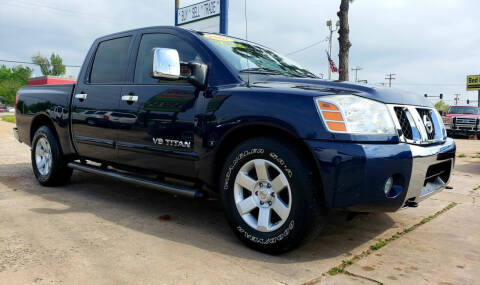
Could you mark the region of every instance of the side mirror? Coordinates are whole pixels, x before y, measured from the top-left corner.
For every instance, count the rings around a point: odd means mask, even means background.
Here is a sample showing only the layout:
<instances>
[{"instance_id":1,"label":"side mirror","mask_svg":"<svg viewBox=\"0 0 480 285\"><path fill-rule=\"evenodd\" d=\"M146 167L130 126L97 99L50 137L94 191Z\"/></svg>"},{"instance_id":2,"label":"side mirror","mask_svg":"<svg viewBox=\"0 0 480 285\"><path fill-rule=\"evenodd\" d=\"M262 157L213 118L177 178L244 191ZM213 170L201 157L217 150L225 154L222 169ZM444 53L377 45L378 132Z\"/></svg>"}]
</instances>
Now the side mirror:
<instances>
[{"instance_id":1,"label":"side mirror","mask_svg":"<svg viewBox=\"0 0 480 285\"><path fill-rule=\"evenodd\" d=\"M153 48L153 69L152 74L154 78L179 79L180 77L180 63L179 56L177 50L173 49L165 48Z\"/></svg>"},{"instance_id":2,"label":"side mirror","mask_svg":"<svg viewBox=\"0 0 480 285\"><path fill-rule=\"evenodd\" d=\"M188 64L191 70L191 74L188 80L191 84L199 88L205 88L208 69L207 65L203 63L192 62Z\"/></svg>"}]
</instances>

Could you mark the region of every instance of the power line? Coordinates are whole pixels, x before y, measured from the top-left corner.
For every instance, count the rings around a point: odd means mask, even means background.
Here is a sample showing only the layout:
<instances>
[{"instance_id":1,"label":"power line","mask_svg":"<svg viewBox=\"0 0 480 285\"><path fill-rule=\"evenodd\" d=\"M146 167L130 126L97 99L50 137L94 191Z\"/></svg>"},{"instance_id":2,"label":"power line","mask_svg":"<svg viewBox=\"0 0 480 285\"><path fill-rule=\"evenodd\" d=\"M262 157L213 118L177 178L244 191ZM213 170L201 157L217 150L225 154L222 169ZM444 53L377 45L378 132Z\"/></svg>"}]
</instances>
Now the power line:
<instances>
[{"instance_id":1,"label":"power line","mask_svg":"<svg viewBox=\"0 0 480 285\"><path fill-rule=\"evenodd\" d=\"M453 94L455 95L454 102L455 100L455 105L458 105L458 101L460 100L459 96L461 95L459 94Z\"/></svg>"},{"instance_id":2,"label":"power line","mask_svg":"<svg viewBox=\"0 0 480 285\"><path fill-rule=\"evenodd\" d=\"M363 68L357 66L357 67L351 69L354 71L355 71L355 83L359 82L358 81L358 71L362 70Z\"/></svg>"},{"instance_id":3,"label":"power line","mask_svg":"<svg viewBox=\"0 0 480 285\"><path fill-rule=\"evenodd\" d=\"M31 64L40 66L39 64L31 62L21 61L5 60L0 59L0 62L16 63L23 64ZM73 65L57 64L49 64L54 66L59 65L64 65L66 67L73 67L78 68L82 66L78 65Z\"/></svg>"},{"instance_id":4,"label":"power line","mask_svg":"<svg viewBox=\"0 0 480 285\"><path fill-rule=\"evenodd\" d=\"M390 73L389 75L388 73L385 79L389 80L389 87L391 87L391 83L393 79L394 81L396 78L392 77L396 75L397 74L395 74Z\"/></svg>"},{"instance_id":5,"label":"power line","mask_svg":"<svg viewBox=\"0 0 480 285\"><path fill-rule=\"evenodd\" d=\"M413 85L426 86L463 86L466 84L464 83L395 83L398 85L408 85L415 86Z\"/></svg>"},{"instance_id":6,"label":"power line","mask_svg":"<svg viewBox=\"0 0 480 285\"><path fill-rule=\"evenodd\" d=\"M5 5L9 6L13 5L22 7L35 9L36 8L31 6L35 6L39 8L44 8L52 10L56 12L62 13L70 13L76 15L84 16L89 17L93 17L97 20L104 21L116 24L120 24L117 19L112 18L108 17L86 13L74 10L72 10L46 5L42 3L28 2L30 1L15 0L17 1L8 2L4 3L0 3L0 5Z\"/></svg>"},{"instance_id":7,"label":"power line","mask_svg":"<svg viewBox=\"0 0 480 285\"><path fill-rule=\"evenodd\" d=\"M310 48L315 46L319 44L327 41L328 39L328 38L314 43L305 47L294 51L286 54L286 56L292 55Z\"/></svg>"}]
</instances>

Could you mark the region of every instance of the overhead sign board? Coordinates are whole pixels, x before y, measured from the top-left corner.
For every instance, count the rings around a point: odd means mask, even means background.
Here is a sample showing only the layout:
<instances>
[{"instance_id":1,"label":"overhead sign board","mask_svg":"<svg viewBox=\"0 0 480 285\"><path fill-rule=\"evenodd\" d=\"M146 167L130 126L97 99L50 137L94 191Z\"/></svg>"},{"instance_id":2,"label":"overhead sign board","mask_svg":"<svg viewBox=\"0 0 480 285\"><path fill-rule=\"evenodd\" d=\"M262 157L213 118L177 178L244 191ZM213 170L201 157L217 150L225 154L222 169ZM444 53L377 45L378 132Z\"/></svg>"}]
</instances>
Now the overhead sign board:
<instances>
[{"instance_id":1,"label":"overhead sign board","mask_svg":"<svg viewBox=\"0 0 480 285\"><path fill-rule=\"evenodd\" d=\"M468 75L467 78L467 91L471 91L480 90L480 75Z\"/></svg>"},{"instance_id":2,"label":"overhead sign board","mask_svg":"<svg viewBox=\"0 0 480 285\"><path fill-rule=\"evenodd\" d=\"M203 2L196 4L180 8L177 11L178 23L176 24L180 26L185 24L203 20L207 18L218 16L220 15L220 0L208 0Z\"/></svg>"},{"instance_id":3,"label":"overhead sign board","mask_svg":"<svg viewBox=\"0 0 480 285\"><path fill-rule=\"evenodd\" d=\"M176 0L175 23L176 26L180 26L184 28L192 29L206 32L227 33L227 10L228 0L209 0L190 5L183 7L179 7L179 0Z\"/></svg>"}]
</instances>

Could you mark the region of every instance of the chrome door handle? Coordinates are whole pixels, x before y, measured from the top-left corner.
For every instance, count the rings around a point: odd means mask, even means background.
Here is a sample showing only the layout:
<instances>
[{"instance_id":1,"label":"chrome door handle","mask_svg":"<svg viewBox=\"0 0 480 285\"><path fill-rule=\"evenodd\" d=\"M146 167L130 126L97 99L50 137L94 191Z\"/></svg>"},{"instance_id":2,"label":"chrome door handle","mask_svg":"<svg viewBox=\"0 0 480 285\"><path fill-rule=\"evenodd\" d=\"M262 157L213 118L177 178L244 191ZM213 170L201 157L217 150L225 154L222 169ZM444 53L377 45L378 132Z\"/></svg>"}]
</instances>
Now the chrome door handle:
<instances>
[{"instance_id":1,"label":"chrome door handle","mask_svg":"<svg viewBox=\"0 0 480 285\"><path fill-rule=\"evenodd\" d=\"M133 102L137 102L138 100L138 96L130 95L123 95L121 99L123 100L121 101Z\"/></svg>"},{"instance_id":2,"label":"chrome door handle","mask_svg":"<svg viewBox=\"0 0 480 285\"><path fill-rule=\"evenodd\" d=\"M75 98L81 100L79 101L83 101L87 99L87 94L82 93L80 94L75 94Z\"/></svg>"}]
</instances>

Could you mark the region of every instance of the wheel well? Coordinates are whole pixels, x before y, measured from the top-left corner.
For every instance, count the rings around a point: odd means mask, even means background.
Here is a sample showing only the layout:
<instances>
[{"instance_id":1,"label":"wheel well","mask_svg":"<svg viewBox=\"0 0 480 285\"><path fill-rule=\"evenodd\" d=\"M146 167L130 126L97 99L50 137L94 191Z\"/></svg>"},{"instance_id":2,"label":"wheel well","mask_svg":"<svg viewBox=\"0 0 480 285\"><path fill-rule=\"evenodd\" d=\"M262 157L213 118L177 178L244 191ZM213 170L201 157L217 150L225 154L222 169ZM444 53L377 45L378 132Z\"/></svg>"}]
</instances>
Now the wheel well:
<instances>
[{"instance_id":1,"label":"wheel well","mask_svg":"<svg viewBox=\"0 0 480 285\"><path fill-rule=\"evenodd\" d=\"M54 135L58 142L59 141L58 136L58 135L52 121L51 120L48 116L41 114L43 115L40 115L36 116L32 122L30 130L30 143L31 145L33 143L33 139L36 132L40 127L44 126L48 126Z\"/></svg>"},{"instance_id":2,"label":"wheel well","mask_svg":"<svg viewBox=\"0 0 480 285\"><path fill-rule=\"evenodd\" d=\"M320 169L310 149L304 141L289 132L277 127L266 125L248 125L237 129L228 134L223 140L220 145L215 158L214 163L215 168L214 173L215 182L219 184L218 179L220 176L225 161L227 157L236 146L249 139L257 137L273 137L283 141L285 140L294 145L300 150L312 170L313 177L316 181L318 185L322 185ZM319 192L322 203L325 198L322 187L319 187Z\"/></svg>"}]
</instances>

